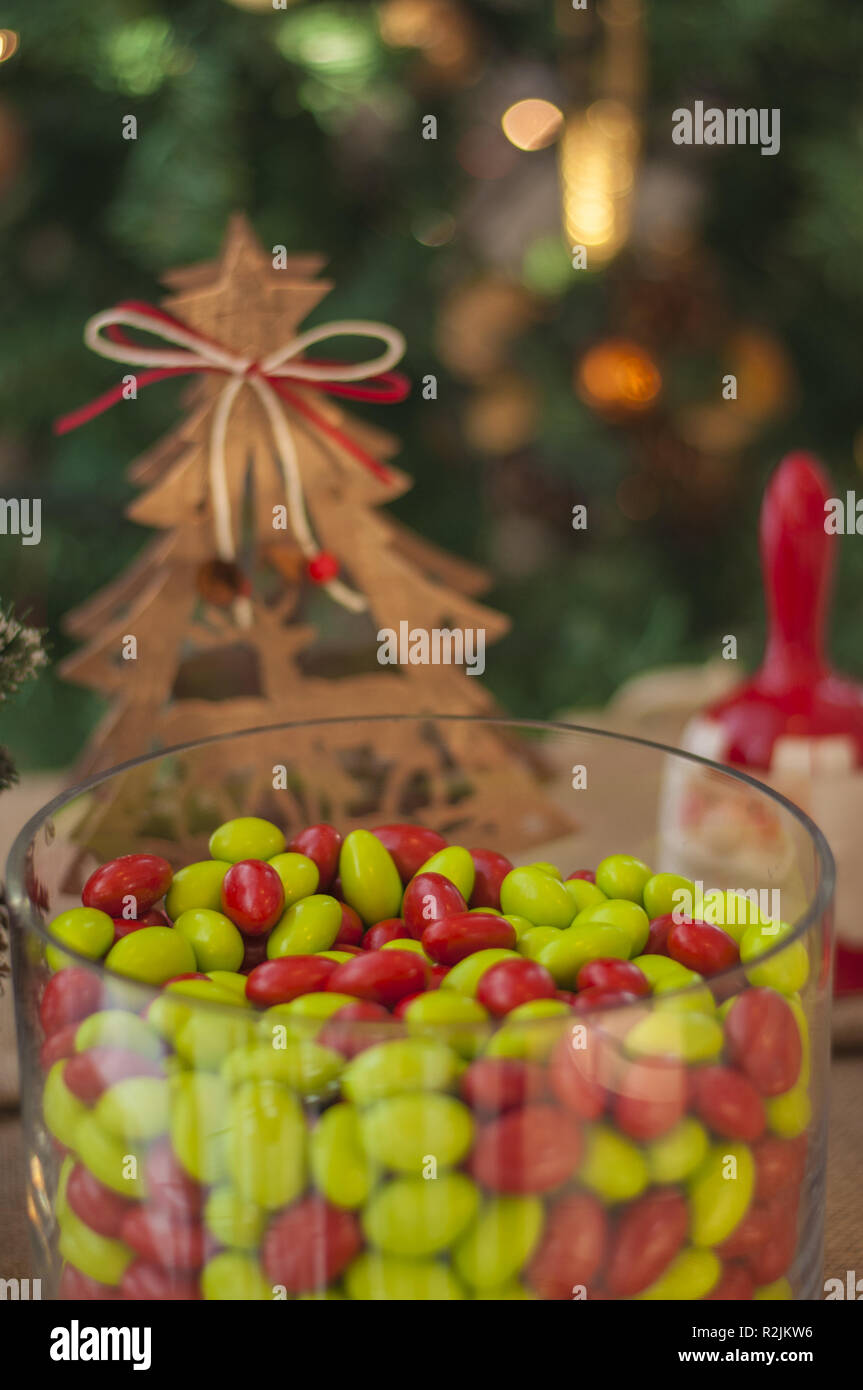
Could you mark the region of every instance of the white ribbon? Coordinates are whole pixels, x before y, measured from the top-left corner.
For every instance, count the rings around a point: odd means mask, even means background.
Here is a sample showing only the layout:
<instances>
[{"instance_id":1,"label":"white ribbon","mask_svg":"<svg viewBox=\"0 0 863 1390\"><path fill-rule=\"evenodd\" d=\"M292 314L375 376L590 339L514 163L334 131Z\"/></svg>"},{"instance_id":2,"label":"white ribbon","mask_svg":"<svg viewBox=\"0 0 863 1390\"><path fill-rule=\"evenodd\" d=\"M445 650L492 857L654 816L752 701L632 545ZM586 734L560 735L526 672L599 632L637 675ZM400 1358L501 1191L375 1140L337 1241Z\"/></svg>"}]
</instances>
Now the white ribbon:
<instances>
[{"instance_id":1,"label":"white ribbon","mask_svg":"<svg viewBox=\"0 0 863 1390\"><path fill-rule=\"evenodd\" d=\"M308 330L263 359L242 358L178 325L128 307L103 310L88 321L84 335L87 346L103 357L127 365L160 368L181 367L191 372L216 368L229 375L215 402L210 437L209 474L216 547L220 559L233 563L236 554L226 468L226 443L231 411L244 385L255 391L269 421L284 482L288 514L295 539L308 561L320 553L306 512L295 441L282 400L265 378L269 376L301 382L361 381L390 370L404 356L405 340L399 331L386 324L362 320L337 321ZM324 365L294 360L312 346L339 336L373 337L386 344L383 353L367 362ZM156 334L182 350L115 343L101 335L107 326L125 326ZM367 608L367 599L335 577L322 585L334 600L353 613ZM251 604L241 600L237 606L237 619L246 627L251 621Z\"/></svg>"}]
</instances>

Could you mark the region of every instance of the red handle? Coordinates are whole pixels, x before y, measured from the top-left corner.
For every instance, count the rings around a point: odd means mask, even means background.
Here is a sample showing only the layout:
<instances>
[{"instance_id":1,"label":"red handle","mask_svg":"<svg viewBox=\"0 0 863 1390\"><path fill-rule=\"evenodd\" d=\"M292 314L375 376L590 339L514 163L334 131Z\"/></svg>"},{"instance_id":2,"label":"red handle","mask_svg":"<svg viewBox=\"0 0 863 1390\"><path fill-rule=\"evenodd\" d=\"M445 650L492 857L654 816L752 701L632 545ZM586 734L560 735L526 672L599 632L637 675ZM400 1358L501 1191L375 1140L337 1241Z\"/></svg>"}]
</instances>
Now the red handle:
<instances>
[{"instance_id":1,"label":"red handle","mask_svg":"<svg viewBox=\"0 0 863 1390\"><path fill-rule=\"evenodd\" d=\"M801 452L788 455L776 470L766 490L761 513L761 554L768 615L768 637L764 659L755 682L764 690L776 691L813 683L826 672L824 652L827 610L833 571L835 536L825 531L825 503L831 495L830 481L813 456Z\"/></svg>"}]
</instances>

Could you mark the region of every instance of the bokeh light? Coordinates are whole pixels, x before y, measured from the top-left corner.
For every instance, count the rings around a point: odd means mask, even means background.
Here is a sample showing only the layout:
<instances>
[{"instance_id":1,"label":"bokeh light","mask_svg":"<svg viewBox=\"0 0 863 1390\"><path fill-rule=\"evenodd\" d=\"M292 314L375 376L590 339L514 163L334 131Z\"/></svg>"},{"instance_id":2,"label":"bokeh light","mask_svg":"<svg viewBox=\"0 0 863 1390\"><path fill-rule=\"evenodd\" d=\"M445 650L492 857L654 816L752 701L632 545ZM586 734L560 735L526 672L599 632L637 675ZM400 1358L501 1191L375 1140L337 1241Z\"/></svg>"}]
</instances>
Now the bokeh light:
<instances>
[{"instance_id":1,"label":"bokeh light","mask_svg":"<svg viewBox=\"0 0 863 1390\"><path fill-rule=\"evenodd\" d=\"M552 102L538 98L528 98L515 103L504 113L501 122L504 133L512 145L523 151L538 151L554 143L563 128L564 117L562 111Z\"/></svg>"},{"instance_id":2,"label":"bokeh light","mask_svg":"<svg viewBox=\"0 0 863 1390\"><path fill-rule=\"evenodd\" d=\"M413 227L413 235L420 244L430 247L436 247L444 245L451 241L455 233L456 227L455 218L448 212L435 212L421 216L415 221Z\"/></svg>"},{"instance_id":3,"label":"bokeh light","mask_svg":"<svg viewBox=\"0 0 863 1390\"><path fill-rule=\"evenodd\" d=\"M19 36L15 31L7 29L0 29L0 62L7 61L17 50L19 43Z\"/></svg>"},{"instance_id":4,"label":"bokeh light","mask_svg":"<svg viewBox=\"0 0 863 1390\"><path fill-rule=\"evenodd\" d=\"M609 260L623 245L629 232L631 199L640 140L637 121L624 104L609 99L593 103L585 112L568 118L560 146L560 173L563 202L564 230L568 246L582 245L592 250L591 263L593 267Z\"/></svg>"},{"instance_id":5,"label":"bokeh light","mask_svg":"<svg viewBox=\"0 0 863 1390\"><path fill-rule=\"evenodd\" d=\"M659 369L649 354L637 343L622 339L601 342L586 352L578 366L576 374L576 388L583 399L600 412L623 413L636 413L650 408L660 393L662 381Z\"/></svg>"}]
</instances>

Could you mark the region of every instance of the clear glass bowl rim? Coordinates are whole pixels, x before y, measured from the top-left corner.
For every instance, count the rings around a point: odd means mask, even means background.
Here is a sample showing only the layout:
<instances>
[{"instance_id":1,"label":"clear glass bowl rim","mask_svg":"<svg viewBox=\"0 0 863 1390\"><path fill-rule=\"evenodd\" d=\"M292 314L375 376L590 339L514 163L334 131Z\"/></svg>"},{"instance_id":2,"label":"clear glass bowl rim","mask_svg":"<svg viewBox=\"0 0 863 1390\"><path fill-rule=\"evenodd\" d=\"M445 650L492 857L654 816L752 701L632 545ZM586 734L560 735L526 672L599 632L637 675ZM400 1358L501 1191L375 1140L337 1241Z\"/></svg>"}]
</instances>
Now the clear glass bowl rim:
<instances>
[{"instance_id":1,"label":"clear glass bowl rim","mask_svg":"<svg viewBox=\"0 0 863 1390\"><path fill-rule=\"evenodd\" d=\"M6 896L11 922L38 936L47 945L57 945L36 915L25 887L28 851L39 830L62 808L96 786L135 768L211 745L257 736L332 725L370 726L395 723L476 724L508 731L572 734L603 741L630 744L694 764L749 787L782 808L798 822L814 845L818 868L815 895L788 935L757 959L760 966L803 936L824 914L832 902L835 885L835 860L822 830L800 807L753 776L690 752L638 736L566 722L466 715L382 714L287 721L218 734L172 746L117 764L59 793L26 822L12 844L6 863ZM62 953L81 966L149 1002L160 995L160 989L106 970L103 963L83 956L64 945ZM213 1003L194 997L193 1006L237 1017L248 1017L247 1009L221 1002ZM739 976L741 988L748 984L744 967L738 964L709 977L708 984L726 983ZM599 1019L644 1005L640 1000L579 1015L579 1020ZM434 1026L433 1033L445 1036L451 1030L461 1033L486 1024L457 1023ZM705 985L697 983L662 995L665 1000L694 994ZM520 1021L525 1028L559 1024L557 1017ZM382 1022L350 1022L349 1028L381 1032Z\"/></svg>"}]
</instances>

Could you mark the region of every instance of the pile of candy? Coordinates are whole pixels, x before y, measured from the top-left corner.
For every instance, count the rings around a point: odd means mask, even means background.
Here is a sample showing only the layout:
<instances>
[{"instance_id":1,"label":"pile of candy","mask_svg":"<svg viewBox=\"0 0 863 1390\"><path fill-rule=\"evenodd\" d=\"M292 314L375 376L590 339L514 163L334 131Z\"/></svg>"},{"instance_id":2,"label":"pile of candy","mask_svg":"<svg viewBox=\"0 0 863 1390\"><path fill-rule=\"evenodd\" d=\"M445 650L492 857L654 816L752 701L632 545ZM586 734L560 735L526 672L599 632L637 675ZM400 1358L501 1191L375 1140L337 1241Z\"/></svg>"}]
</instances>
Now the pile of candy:
<instances>
[{"instance_id":1,"label":"pile of candy","mask_svg":"<svg viewBox=\"0 0 863 1390\"><path fill-rule=\"evenodd\" d=\"M746 896L714 892L710 921L683 916L676 905L695 885L620 853L564 879L548 862L516 867L497 852L451 846L429 828L404 824L340 834L331 825L310 826L289 843L273 823L247 816L222 825L210 837L211 858L176 871L157 856L131 853L94 871L77 906L54 918L42 1007L45 1123L63 1155L56 1205L63 1298L118 1299L768 1299L789 1297L809 1113L807 1020L799 998L810 966L802 941L775 948L790 928L764 920ZM72 962L66 952L104 963L108 973Z\"/></svg>"}]
</instances>

